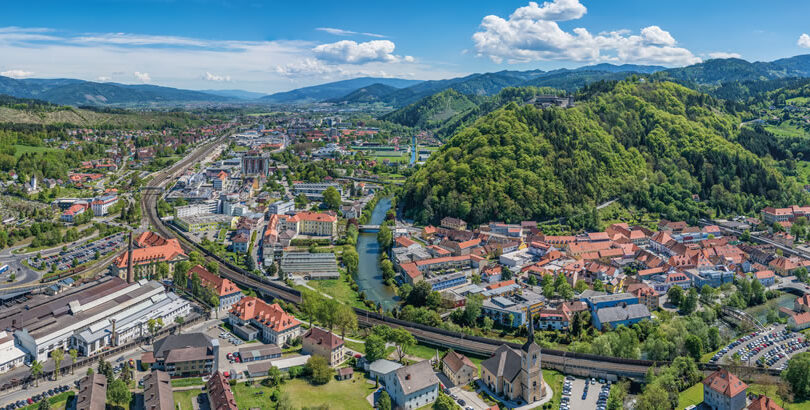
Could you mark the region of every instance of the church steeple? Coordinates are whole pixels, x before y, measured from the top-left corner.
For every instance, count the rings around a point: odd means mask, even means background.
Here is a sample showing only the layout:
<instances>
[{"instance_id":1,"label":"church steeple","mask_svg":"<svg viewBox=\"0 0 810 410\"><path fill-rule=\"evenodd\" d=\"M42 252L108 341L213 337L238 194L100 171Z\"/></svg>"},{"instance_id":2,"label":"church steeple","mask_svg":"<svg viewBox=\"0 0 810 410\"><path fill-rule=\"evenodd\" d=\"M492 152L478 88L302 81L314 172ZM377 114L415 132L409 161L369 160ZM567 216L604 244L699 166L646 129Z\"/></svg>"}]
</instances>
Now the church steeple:
<instances>
[{"instance_id":1,"label":"church steeple","mask_svg":"<svg viewBox=\"0 0 810 410\"><path fill-rule=\"evenodd\" d=\"M527 322L527 328L528 334L527 341L522 347L523 352L528 352L530 347L535 344L534 337L534 326L532 317L531 308L527 308L528 321Z\"/></svg>"}]
</instances>

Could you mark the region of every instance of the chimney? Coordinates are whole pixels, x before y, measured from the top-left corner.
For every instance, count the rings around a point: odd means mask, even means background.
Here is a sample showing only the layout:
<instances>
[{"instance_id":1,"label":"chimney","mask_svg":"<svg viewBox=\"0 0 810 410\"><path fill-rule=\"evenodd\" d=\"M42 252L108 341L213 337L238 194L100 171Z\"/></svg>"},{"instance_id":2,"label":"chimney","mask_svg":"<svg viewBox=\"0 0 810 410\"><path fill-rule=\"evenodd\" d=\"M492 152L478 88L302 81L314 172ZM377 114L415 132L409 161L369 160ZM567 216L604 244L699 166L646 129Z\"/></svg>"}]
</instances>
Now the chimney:
<instances>
[{"instance_id":1,"label":"chimney","mask_svg":"<svg viewBox=\"0 0 810 410\"><path fill-rule=\"evenodd\" d=\"M128 260L127 275L127 282L131 284L134 283L133 264L133 244L132 233L130 230L129 234L128 247L128 257L127 262Z\"/></svg>"}]
</instances>

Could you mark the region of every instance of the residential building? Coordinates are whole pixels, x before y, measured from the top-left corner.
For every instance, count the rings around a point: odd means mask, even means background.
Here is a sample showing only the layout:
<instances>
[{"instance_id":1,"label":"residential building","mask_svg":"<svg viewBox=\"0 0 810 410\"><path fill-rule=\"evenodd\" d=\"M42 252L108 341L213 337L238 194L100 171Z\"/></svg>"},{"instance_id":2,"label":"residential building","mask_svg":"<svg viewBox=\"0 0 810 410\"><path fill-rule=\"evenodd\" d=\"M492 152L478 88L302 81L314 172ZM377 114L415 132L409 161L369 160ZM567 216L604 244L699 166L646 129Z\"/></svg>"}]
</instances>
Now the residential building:
<instances>
[{"instance_id":1,"label":"residential building","mask_svg":"<svg viewBox=\"0 0 810 410\"><path fill-rule=\"evenodd\" d=\"M442 359L442 373L456 386L463 386L468 384L475 380L478 376L478 368L469 358L462 354L458 353L451 349L445 355Z\"/></svg>"},{"instance_id":2,"label":"residential building","mask_svg":"<svg viewBox=\"0 0 810 410\"><path fill-rule=\"evenodd\" d=\"M529 331L528 341L519 349L515 349L506 345L501 345L490 358L481 363L481 380L486 387L496 395L501 395L512 401L520 401L530 404L542 399L545 394L541 365L541 353L540 348L534 341L534 331Z\"/></svg>"},{"instance_id":3,"label":"residential building","mask_svg":"<svg viewBox=\"0 0 810 410\"><path fill-rule=\"evenodd\" d=\"M267 176L269 172L269 163L270 159L268 155L252 153L243 155L241 161L241 173L246 176L251 175L258 175Z\"/></svg>"},{"instance_id":4,"label":"residential building","mask_svg":"<svg viewBox=\"0 0 810 410\"><path fill-rule=\"evenodd\" d=\"M13 335L5 331L0 331L0 373L3 373L23 364L25 360L26 354L15 345L15 341Z\"/></svg>"},{"instance_id":5,"label":"residential building","mask_svg":"<svg viewBox=\"0 0 810 410\"><path fill-rule=\"evenodd\" d=\"M244 253L248 251L250 239L250 236L244 233L238 233L232 237L231 241L232 243L231 247L233 252Z\"/></svg>"},{"instance_id":6,"label":"residential building","mask_svg":"<svg viewBox=\"0 0 810 410\"><path fill-rule=\"evenodd\" d=\"M775 275L773 271L769 270L762 270L760 271L754 272L753 277L759 281L763 286L767 287L773 285L775 282Z\"/></svg>"},{"instance_id":7,"label":"residential building","mask_svg":"<svg viewBox=\"0 0 810 410\"><path fill-rule=\"evenodd\" d=\"M230 228L234 221L234 216L227 214L222 214L205 213L189 216L182 217L179 215L172 221L177 227L186 232L202 232L212 230Z\"/></svg>"},{"instance_id":8,"label":"residential building","mask_svg":"<svg viewBox=\"0 0 810 410\"><path fill-rule=\"evenodd\" d=\"M385 385L392 402L396 408L410 409L414 409L422 407L434 402L438 396L439 381L435 374L431 365L430 361L426 360L411 365L399 368L385 376Z\"/></svg>"},{"instance_id":9,"label":"residential building","mask_svg":"<svg viewBox=\"0 0 810 410\"><path fill-rule=\"evenodd\" d=\"M639 303L637 297L629 293L618 293L614 294L598 294L591 296L580 296L580 300L586 303L592 312L604 308L617 306L622 304L629 305Z\"/></svg>"},{"instance_id":10,"label":"residential building","mask_svg":"<svg viewBox=\"0 0 810 410\"><path fill-rule=\"evenodd\" d=\"M645 319L650 319L651 315L649 310L645 304L634 304L626 305L622 304L617 306L607 307L598 309L592 316L593 325L597 330L602 330L605 325L610 325L613 329L620 325L630 326Z\"/></svg>"},{"instance_id":11,"label":"residential building","mask_svg":"<svg viewBox=\"0 0 810 410\"><path fill-rule=\"evenodd\" d=\"M724 284L733 282L734 273L724 268L722 269L688 269L685 271L692 276L693 286L699 289L706 285L715 288L722 286Z\"/></svg>"},{"instance_id":12,"label":"residential building","mask_svg":"<svg viewBox=\"0 0 810 410\"><path fill-rule=\"evenodd\" d=\"M152 372L143 377L143 398L145 410L175 410L170 374L159 370L152 370Z\"/></svg>"},{"instance_id":13,"label":"residential building","mask_svg":"<svg viewBox=\"0 0 810 410\"><path fill-rule=\"evenodd\" d=\"M466 222L460 219L451 217L446 217L441 220L440 225L441 227L449 229L459 230L461 231L466 230L467 226Z\"/></svg>"},{"instance_id":14,"label":"residential building","mask_svg":"<svg viewBox=\"0 0 810 410\"><path fill-rule=\"evenodd\" d=\"M88 205L85 203L75 203L62 213L60 220L67 223L73 223L76 218L84 213L88 209Z\"/></svg>"},{"instance_id":15,"label":"residential building","mask_svg":"<svg viewBox=\"0 0 810 410\"><path fill-rule=\"evenodd\" d=\"M787 327L794 331L800 331L805 329L810 328L810 312L803 312L799 313L794 313L788 316L787 321Z\"/></svg>"},{"instance_id":16,"label":"residential building","mask_svg":"<svg viewBox=\"0 0 810 410\"><path fill-rule=\"evenodd\" d=\"M192 279L195 273L200 280L202 286L212 289L219 299L219 303L218 310L230 310L231 306L238 302L244 295L239 287L229 280L216 275L208 271L202 265L196 265L188 271L187 275L189 279L186 286L190 288Z\"/></svg>"},{"instance_id":17,"label":"residential building","mask_svg":"<svg viewBox=\"0 0 810 410\"><path fill-rule=\"evenodd\" d=\"M235 328L249 326L259 331L261 340L267 343L272 343L281 346L291 339L300 336L302 332L300 322L291 315L287 313L277 304L270 305L255 297L244 297L232 307L229 313L228 322Z\"/></svg>"},{"instance_id":18,"label":"residential building","mask_svg":"<svg viewBox=\"0 0 810 410\"><path fill-rule=\"evenodd\" d=\"M309 199L319 201L323 200L323 192L330 187L335 188L342 198L343 194L342 188L339 184L333 183L308 183L298 182L293 184L293 189L296 196L303 194Z\"/></svg>"},{"instance_id":19,"label":"residential building","mask_svg":"<svg viewBox=\"0 0 810 410\"><path fill-rule=\"evenodd\" d=\"M518 327L525 325L528 321L528 316L529 312L536 313L541 310L545 301L545 297L530 291L526 290L521 293L508 296L499 296L484 300L482 307L482 314L505 326Z\"/></svg>"},{"instance_id":20,"label":"residential building","mask_svg":"<svg viewBox=\"0 0 810 410\"><path fill-rule=\"evenodd\" d=\"M431 284L432 290L436 291L440 291L451 288L457 286L463 285L467 283L467 278L464 273L458 272L460 273L454 273L443 275L439 275L425 280Z\"/></svg>"},{"instance_id":21,"label":"residential building","mask_svg":"<svg viewBox=\"0 0 810 410\"><path fill-rule=\"evenodd\" d=\"M209 408L212 410L238 410L235 399L227 378L220 371L216 371L206 383L207 393L209 404Z\"/></svg>"},{"instance_id":22,"label":"residential building","mask_svg":"<svg viewBox=\"0 0 810 410\"><path fill-rule=\"evenodd\" d=\"M91 203L91 208L93 212L94 216L105 216L108 214L108 210L118 202L118 198L117 195L108 195L95 199Z\"/></svg>"},{"instance_id":23,"label":"residential building","mask_svg":"<svg viewBox=\"0 0 810 410\"><path fill-rule=\"evenodd\" d=\"M170 335L153 343L153 355L154 369L166 371L172 378L185 377L197 377L211 374L218 369L219 343L218 339L213 339L203 333L187 333Z\"/></svg>"},{"instance_id":24,"label":"residential building","mask_svg":"<svg viewBox=\"0 0 810 410\"><path fill-rule=\"evenodd\" d=\"M317 327L312 327L304 334L302 342L302 353L316 356L320 356L326 359L330 366L336 366L343 362L345 350L344 349L344 341L339 337L330 331L323 330Z\"/></svg>"},{"instance_id":25,"label":"residential building","mask_svg":"<svg viewBox=\"0 0 810 410\"><path fill-rule=\"evenodd\" d=\"M371 363L366 363L364 367L369 373L369 379L382 382L384 383L387 375L393 372L402 367L402 364L384 359L379 359Z\"/></svg>"},{"instance_id":26,"label":"residential building","mask_svg":"<svg viewBox=\"0 0 810 410\"><path fill-rule=\"evenodd\" d=\"M228 178L228 174L224 171L220 171L212 180L212 185L214 190L221 191L225 185L225 180L226 182Z\"/></svg>"},{"instance_id":27,"label":"residential building","mask_svg":"<svg viewBox=\"0 0 810 410\"><path fill-rule=\"evenodd\" d=\"M301 212L291 216L284 216L280 218L279 229L283 231L288 229L293 231L298 235L317 236L333 238L337 233L337 217L326 213L308 212Z\"/></svg>"},{"instance_id":28,"label":"residential building","mask_svg":"<svg viewBox=\"0 0 810 410\"><path fill-rule=\"evenodd\" d=\"M659 299L659 294L650 286L644 283L632 283L627 288L627 293L631 294L637 298L638 298L639 303L645 305L651 312L659 308L660 304Z\"/></svg>"},{"instance_id":29,"label":"residential building","mask_svg":"<svg viewBox=\"0 0 810 410\"><path fill-rule=\"evenodd\" d=\"M105 410L106 406L106 402L107 380L105 376L97 373L85 377L80 380L78 391L75 401L75 406L76 410Z\"/></svg>"},{"instance_id":30,"label":"residential building","mask_svg":"<svg viewBox=\"0 0 810 410\"><path fill-rule=\"evenodd\" d=\"M704 399L703 404L713 410L740 410L746 408L746 391L748 386L735 375L725 369L721 369L711 374L703 380Z\"/></svg>"},{"instance_id":31,"label":"residential building","mask_svg":"<svg viewBox=\"0 0 810 410\"><path fill-rule=\"evenodd\" d=\"M765 395L761 395L750 402L746 410L785 410L776 403L776 401Z\"/></svg>"}]
</instances>

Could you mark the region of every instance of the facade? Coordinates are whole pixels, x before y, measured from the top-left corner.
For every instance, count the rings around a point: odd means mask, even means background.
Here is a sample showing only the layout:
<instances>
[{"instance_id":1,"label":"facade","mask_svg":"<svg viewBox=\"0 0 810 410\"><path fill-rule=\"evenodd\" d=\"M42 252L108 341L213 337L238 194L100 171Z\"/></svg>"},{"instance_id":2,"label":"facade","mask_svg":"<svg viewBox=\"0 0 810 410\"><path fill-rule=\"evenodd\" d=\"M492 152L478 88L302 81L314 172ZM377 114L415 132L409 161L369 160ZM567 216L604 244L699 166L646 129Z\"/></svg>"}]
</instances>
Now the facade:
<instances>
[{"instance_id":1,"label":"facade","mask_svg":"<svg viewBox=\"0 0 810 410\"><path fill-rule=\"evenodd\" d=\"M509 296L497 296L483 301L482 314L505 326L516 327L522 326L529 322L528 318L528 312L535 313L539 312L542 308L545 300L542 296L530 291L523 291L522 293Z\"/></svg>"},{"instance_id":2,"label":"facade","mask_svg":"<svg viewBox=\"0 0 810 410\"><path fill-rule=\"evenodd\" d=\"M174 220L174 224L176 225L182 230L186 232L201 232L218 229L227 229L232 225L234 217L228 214L213 214L205 213L191 216L180 217L179 215Z\"/></svg>"},{"instance_id":3,"label":"facade","mask_svg":"<svg viewBox=\"0 0 810 410\"><path fill-rule=\"evenodd\" d=\"M237 233L232 239L232 250L235 252L245 253L248 249L250 240L250 236L243 233Z\"/></svg>"},{"instance_id":4,"label":"facade","mask_svg":"<svg viewBox=\"0 0 810 410\"><path fill-rule=\"evenodd\" d=\"M506 345L500 346L491 357L481 363L481 380L488 389L496 394L505 396L512 401L522 401L526 403L532 403L542 399L546 395L542 376L540 347L534 341L534 333L530 330L528 339L521 349L514 349Z\"/></svg>"},{"instance_id":5,"label":"facade","mask_svg":"<svg viewBox=\"0 0 810 410\"><path fill-rule=\"evenodd\" d=\"M268 209L268 213L273 214L286 214L295 210L295 205L293 200L285 201L281 200L273 203L269 205Z\"/></svg>"},{"instance_id":6,"label":"facade","mask_svg":"<svg viewBox=\"0 0 810 410\"><path fill-rule=\"evenodd\" d=\"M767 270L760 271L754 272L754 276L763 286L767 287L773 285L775 282L775 275L773 271Z\"/></svg>"},{"instance_id":7,"label":"facade","mask_svg":"<svg viewBox=\"0 0 810 410\"><path fill-rule=\"evenodd\" d=\"M157 370L152 370L152 372L146 375L143 379L143 397L145 410L175 410L171 383L171 379L168 373Z\"/></svg>"},{"instance_id":8,"label":"facade","mask_svg":"<svg viewBox=\"0 0 810 410\"><path fill-rule=\"evenodd\" d=\"M217 201L209 201L200 203L174 207L175 213L177 218L186 218L206 214L213 214L217 213L218 204Z\"/></svg>"},{"instance_id":9,"label":"facade","mask_svg":"<svg viewBox=\"0 0 810 410\"><path fill-rule=\"evenodd\" d=\"M333 183L294 183L293 186L294 192L296 196L303 194L309 199L319 201L323 200L323 192L330 187L334 187L342 198L343 194L342 188L339 184Z\"/></svg>"},{"instance_id":10,"label":"facade","mask_svg":"<svg viewBox=\"0 0 810 410\"><path fill-rule=\"evenodd\" d=\"M335 366L343 362L344 354L345 353L343 340L335 334L313 326L303 337L302 346L302 353L307 354L320 356L326 359L330 366Z\"/></svg>"},{"instance_id":11,"label":"facade","mask_svg":"<svg viewBox=\"0 0 810 410\"><path fill-rule=\"evenodd\" d=\"M66 210L61 214L60 221L68 223L73 223L76 218L85 212L88 208L87 203L77 203L72 205Z\"/></svg>"},{"instance_id":12,"label":"facade","mask_svg":"<svg viewBox=\"0 0 810 410\"><path fill-rule=\"evenodd\" d=\"M439 381L435 374L429 360L425 360L411 365L399 368L385 376L384 383L392 401L396 408L410 409L414 409L422 407L434 402L438 396Z\"/></svg>"},{"instance_id":13,"label":"facade","mask_svg":"<svg viewBox=\"0 0 810 410\"><path fill-rule=\"evenodd\" d=\"M280 358L282 354L282 349L275 345L270 345L259 348L255 347L248 347L240 349L238 353L241 360L245 362L259 361Z\"/></svg>"},{"instance_id":14,"label":"facade","mask_svg":"<svg viewBox=\"0 0 810 410\"><path fill-rule=\"evenodd\" d=\"M300 212L293 216L284 217L280 218L279 230L293 230L297 235L318 236L333 238L337 233L337 217L326 213L306 212Z\"/></svg>"},{"instance_id":15,"label":"facade","mask_svg":"<svg viewBox=\"0 0 810 410\"><path fill-rule=\"evenodd\" d=\"M245 154L241 160L241 171L243 176L256 175L268 176L269 171L269 156L262 154Z\"/></svg>"},{"instance_id":16,"label":"facade","mask_svg":"<svg viewBox=\"0 0 810 410\"><path fill-rule=\"evenodd\" d=\"M287 314L278 304L269 305L260 299L253 297L244 297L230 309L228 320L233 327L249 325L259 330L261 339L266 343L272 343L281 346L291 339L300 336L302 332L300 322L291 315Z\"/></svg>"},{"instance_id":17,"label":"facade","mask_svg":"<svg viewBox=\"0 0 810 410\"><path fill-rule=\"evenodd\" d=\"M188 259L179 242L176 238L168 239L164 239L155 234L158 238L163 239L158 245L153 246L149 244L132 250L133 270L136 278L152 278L157 272L157 265L164 262L168 264L170 275L174 270L174 265L178 262L183 261ZM129 255L126 250L118 256L110 266L112 275L117 276L122 278L126 278L127 270L129 263Z\"/></svg>"},{"instance_id":18,"label":"facade","mask_svg":"<svg viewBox=\"0 0 810 410\"><path fill-rule=\"evenodd\" d=\"M442 360L442 373L456 386L461 386L469 384L477 378L478 374L478 369L469 358L451 349L447 352Z\"/></svg>"},{"instance_id":19,"label":"facade","mask_svg":"<svg viewBox=\"0 0 810 410\"><path fill-rule=\"evenodd\" d=\"M13 335L9 334L5 331L0 331L0 373L3 373L23 364L26 356L24 352L15 345L15 341Z\"/></svg>"},{"instance_id":20,"label":"facade","mask_svg":"<svg viewBox=\"0 0 810 410\"><path fill-rule=\"evenodd\" d=\"M235 399L227 378L220 371L216 371L206 384L207 392L208 390L209 408L212 410L238 410Z\"/></svg>"},{"instance_id":21,"label":"facade","mask_svg":"<svg viewBox=\"0 0 810 410\"><path fill-rule=\"evenodd\" d=\"M95 216L105 216L108 214L108 210L118 202L118 197L115 195L108 195L96 199L91 202L91 208Z\"/></svg>"},{"instance_id":22,"label":"facade","mask_svg":"<svg viewBox=\"0 0 810 410\"><path fill-rule=\"evenodd\" d=\"M218 368L219 344L218 339L213 339L202 333L189 333L183 334L170 335L155 342L153 346L154 364L153 368L165 371L173 378L182 377L195 377L213 374Z\"/></svg>"},{"instance_id":23,"label":"facade","mask_svg":"<svg viewBox=\"0 0 810 410\"><path fill-rule=\"evenodd\" d=\"M458 230L466 230L467 226L466 222L460 219L451 217L444 217L440 222L440 226L444 228Z\"/></svg>"},{"instance_id":24,"label":"facade","mask_svg":"<svg viewBox=\"0 0 810 410\"><path fill-rule=\"evenodd\" d=\"M106 406L106 402L107 380L105 376L100 374L92 374L80 380L79 390L76 396L76 410L104 410Z\"/></svg>"},{"instance_id":25,"label":"facade","mask_svg":"<svg viewBox=\"0 0 810 410\"><path fill-rule=\"evenodd\" d=\"M229 280L218 276L208 271L199 264L188 270L187 274L190 280L194 274L197 274L203 286L213 289L219 298L219 303L218 310L228 310L244 296L239 287ZM189 281L187 288L191 285Z\"/></svg>"},{"instance_id":26,"label":"facade","mask_svg":"<svg viewBox=\"0 0 810 410\"><path fill-rule=\"evenodd\" d=\"M627 289L627 293L631 294L637 298L638 298L639 303L644 304L651 312L659 308L660 300L658 293L650 286L644 283L636 283L628 285Z\"/></svg>"},{"instance_id":27,"label":"facade","mask_svg":"<svg viewBox=\"0 0 810 410\"><path fill-rule=\"evenodd\" d=\"M748 386L736 376L724 368L713 373L703 381L704 389L704 405L713 410L740 410L746 408L746 391Z\"/></svg>"}]
</instances>

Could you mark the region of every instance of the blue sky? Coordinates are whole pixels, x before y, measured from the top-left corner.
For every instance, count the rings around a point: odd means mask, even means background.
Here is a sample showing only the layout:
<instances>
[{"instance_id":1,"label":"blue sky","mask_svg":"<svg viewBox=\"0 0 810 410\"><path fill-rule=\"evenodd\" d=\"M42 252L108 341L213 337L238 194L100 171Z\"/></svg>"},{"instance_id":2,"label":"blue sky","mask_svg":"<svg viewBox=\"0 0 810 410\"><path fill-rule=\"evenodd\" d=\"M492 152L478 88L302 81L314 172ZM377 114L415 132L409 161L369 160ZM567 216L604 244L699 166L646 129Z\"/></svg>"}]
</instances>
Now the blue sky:
<instances>
[{"instance_id":1,"label":"blue sky","mask_svg":"<svg viewBox=\"0 0 810 410\"><path fill-rule=\"evenodd\" d=\"M194 89L243 89L267 93L359 76L380 76L425 79L442 79L476 72L574 67L603 62L682 66L716 57L739 56L748 60L771 60L810 52L810 2L689 0L674 2L623 0L557 0L533 3L526 1L341 1L173 0L36 1L4 2L0 16L0 74L20 78L64 77L127 83L146 83Z\"/></svg>"}]
</instances>

